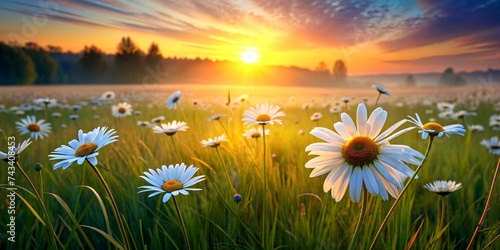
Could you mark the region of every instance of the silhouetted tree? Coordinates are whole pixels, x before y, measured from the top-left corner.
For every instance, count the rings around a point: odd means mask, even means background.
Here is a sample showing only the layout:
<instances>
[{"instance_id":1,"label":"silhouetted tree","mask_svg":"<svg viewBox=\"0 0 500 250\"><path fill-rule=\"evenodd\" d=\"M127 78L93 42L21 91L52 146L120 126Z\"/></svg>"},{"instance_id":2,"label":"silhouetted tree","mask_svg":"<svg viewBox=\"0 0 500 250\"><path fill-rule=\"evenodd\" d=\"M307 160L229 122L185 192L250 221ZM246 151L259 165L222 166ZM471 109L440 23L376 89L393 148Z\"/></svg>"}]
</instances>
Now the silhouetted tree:
<instances>
[{"instance_id":1,"label":"silhouetted tree","mask_svg":"<svg viewBox=\"0 0 500 250\"><path fill-rule=\"evenodd\" d=\"M37 77L37 74L35 70L35 66L32 60L22 49L9 46L1 41L0 44L0 85L17 85L21 84L24 85L28 85L33 84Z\"/></svg>"},{"instance_id":2,"label":"silhouetted tree","mask_svg":"<svg viewBox=\"0 0 500 250\"><path fill-rule=\"evenodd\" d=\"M148 50L148 52L145 59L146 63L146 66L148 66L154 69L159 66L160 67L161 67L160 63L162 62L163 58L161 54L160 50L157 44L153 42L150 46Z\"/></svg>"},{"instance_id":3,"label":"silhouetted tree","mask_svg":"<svg viewBox=\"0 0 500 250\"><path fill-rule=\"evenodd\" d=\"M465 80L461 75L454 72L453 68L449 67L442 73L440 80L439 81L440 84L445 85L454 86L465 85L466 81Z\"/></svg>"},{"instance_id":4,"label":"silhouetted tree","mask_svg":"<svg viewBox=\"0 0 500 250\"><path fill-rule=\"evenodd\" d=\"M413 75L411 74L407 75L407 76L405 80L406 85L409 86L414 86L416 85L416 81Z\"/></svg>"},{"instance_id":5,"label":"silhouetted tree","mask_svg":"<svg viewBox=\"0 0 500 250\"><path fill-rule=\"evenodd\" d=\"M85 46L81 57L78 62L75 73L77 82L88 83L99 83L103 82L107 68L107 65L103 57L104 53L100 49L93 45L89 46L89 47Z\"/></svg>"},{"instance_id":6,"label":"silhouetted tree","mask_svg":"<svg viewBox=\"0 0 500 250\"><path fill-rule=\"evenodd\" d=\"M48 52L41 47L36 44L32 42L28 42L23 49L26 53L32 60L34 63L37 74L37 78L36 79L35 84L42 84L55 83L58 69L58 64L53 59Z\"/></svg>"},{"instance_id":7,"label":"silhouetted tree","mask_svg":"<svg viewBox=\"0 0 500 250\"><path fill-rule=\"evenodd\" d=\"M115 74L118 82L127 83L135 83L140 82L144 74L144 54L135 44L129 37L124 37L118 45L117 50L115 57Z\"/></svg>"},{"instance_id":8,"label":"silhouetted tree","mask_svg":"<svg viewBox=\"0 0 500 250\"><path fill-rule=\"evenodd\" d=\"M315 70L317 72L328 74L331 72L329 71L327 63L323 61L320 61L317 66Z\"/></svg>"},{"instance_id":9,"label":"silhouetted tree","mask_svg":"<svg viewBox=\"0 0 500 250\"><path fill-rule=\"evenodd\" d=\"M345 64L342 60L336 60L333 67L333 76L335 81L338 82L345 82L347 75L347 68Z\"/></svg>"}]
</instances>

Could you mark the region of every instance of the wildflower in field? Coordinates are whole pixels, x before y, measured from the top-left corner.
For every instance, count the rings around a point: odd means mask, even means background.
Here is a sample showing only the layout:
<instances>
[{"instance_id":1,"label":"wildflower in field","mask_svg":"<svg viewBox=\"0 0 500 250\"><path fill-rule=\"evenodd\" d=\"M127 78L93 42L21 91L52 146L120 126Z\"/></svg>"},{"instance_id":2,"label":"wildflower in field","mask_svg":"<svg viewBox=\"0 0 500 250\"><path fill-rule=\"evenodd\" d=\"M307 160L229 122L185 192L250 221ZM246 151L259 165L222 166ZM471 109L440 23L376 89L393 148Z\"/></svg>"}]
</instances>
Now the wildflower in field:
<instances>
[{"instance_id":1,"label":"wildflower in field","mask_svg":"<svg viewBox=\"0 0 500 250\"><path fill-rule=\"evenodd\" d=\"M429 122L425 124L423 124L418 114L415 114L416 118L409 116L410 120L409 121L414 124L418 126L420 129L417 133L422 133L422 139L426 139L429 135L433 137L435 136L442 137L444 134L448 137L453 134L457 134L463 136L466 131L463 126L464 125L458 124L448 125L443 127L439 123L433 122Z\"/></svg>"},{"instance_id":2,"label":"wildflower in field","mask_svg":"<svg viewBox=\"0 0 500 250\"><path fill-rule=\"evenodd\" d=\"M187 122L182 122L174 120L175 121L169 122L166 124L163 123L159 126L157 126L153 127L154 133L163 133L169 136L173 136L176 132L181 131L185 131L189 128L186 123Z\"/></svg>"},{"instance_id":3,"label":"wildflower in field","mask_svg":"<svg viewBox=\"0 0 500 250\"><path fill-rule=\"evenodd\" d=\"M444 111L439 113L438 116L439 118L446 119L452 118L454 114L454 112L450 110L451 111Z\"/></svg>"},{"instance_id":4,"label":"wildflower in field","mask_svg":"<svg viewBox=\"0 0 500 250\"><path fill-rule=\"evenodd\" d=\"M189 188L192 186L206 179L204 175L197 176L193 178L194 174L198 171L198 168L192 166L186 167L184 163L168 166L163 165L162 168L157 170L149 169L149 172L144 172L144 176L139 176L151 184L147 186L139 186L140 190L139 193L151 191L152 193L147 197L152 197L164 193L162 200L165 204L172 196L176 196L180 194L189 195L188 191L198 191L202 189L198 188Z\"/></svg>"},{"instance_id":5,"label":"wildflower in field","mask_svg":"<svg viewBox=\"0 0 500 250\"><path fill-rule=\"evenodd\" d=\"M11 151L14 152L14 156L16 156L18 155L32 143L31 138L27 138L29 139L25 140ZM0 160L8 161L7 160L10 154L0 151Z\"/></svg>"},{"instance_id":6,"label":"wildflower in field","mask_svg":"<svg viewBox=\"0 0 500 250\"><path fill-rule=\"evenodd\" d=\"M180 101L183 95L181 91L176 91L169 97L167 101L167 105L169 109L176 109L177 107L178 102Z\"/></svg>"},{"instance_id":7,"label":"wildflower in field","mask_svg":"<svg viewBox=\"0 0 500 250\"><path fill-rule=\"evenodd\" d=\"M243 94L241 95L237 98L235 99L242 103L246 102L247 100L248 102L249 95L247 94Z\"/></svg>"},{"instance_id":8,"label":"wildflower in field","mask_svg":"<svg viewBox=\"0 0 500 250\"><path fill-rule=\"evenodd\" d=\"M123 102L112 106L112 112L113 116L118 117L125 117L131 115L133 110L131 104L130 104L126 102Z\"/></svg>"},{"instance_id":9,"label":"wildflower in field","mask_svg":"<svg viewBox=\"0 0 500 250\"><path fill-rule=\"evenodd\" d=\"M237 203L238 203L242 200L242 196L240 194L236 194L233 196L233 200Z\"/></svg>"},{"instance_id":10,"label":"wildflower in field","mask_svg":"<svg viewBox=\"0 0 500 250\"><path fill-rule=\"evenodd\" d=\"M469 125L468 129L470 130L468 131L475 132L479 132L484 131L484 126L477 124L472 124L474 125Z\"/></svg>"},{"instance_id":11,"label":"wildflower in field","mask_svg":"<svg viewBox=\"0 0 500 250\"><path fill-rule=\"evenodd\" d=\"M141 111L136 111L133 113L137 116L141 115Z\"/></svg>"},{"instance_id":12,"label":"wildflower in field","mask_svg":"<svg viewBox=\"0 0 500 250\"><path fill-rule=\"evenodd\" d=\"M62 116L60 112L53 112L52 115L52 117L57 118L61 117Z\"/></svg>"},{"instance_id":13,"label":"wildflower in field","mask_svg":"<svg viewBox=\"0 0 500 250\"><path fill-rule=\"evenodd\" d=\"M22 119L21 120L21 121L16 122L17 126L17 128L21 134L22 135L29 133L31 138L37 140L38 138L43 139L43 138L48 136L48 133L52 132L51 131L51 124L49 123L45 123L45 120L43 119L37 121L35 116L27 116L26 118Z\"/></svg>"},{"instance_id":14,"label":"wildflower in field","mask_svg":"<svg viewBox=\"0 0 500 250\"><path fill-rule=\"evenodd\" d=\"M154 118L151 120L151 123L156 123L160 124L164 119L165 121L165 117L163 116L159 116Z\"/></svg>"},{"instance_id":15,"label":"wildflower in field","mask_svg":"<svg viewBox=\"0 0 500 250\"><path fill-rule=\"evenodd\" d=\"M454 181L449 180L451 181L438 180L440 181L435 181L432 183L428 183L423 186L430 191L442 196L445 196L462 188L462 183L457 183Z\"/></svg>"},{"instance_id":16,"label":"wildflower in field","mask_svg":"<svg viewBox=\"0 0 500 250\"><path fill-rule=\"evenodd\" d=\"M259 128L252 128L245 130L244 134L243 132L243 137L244 137L248 139L256 139L262 137L263 133L263 128L261 127L257 127ZM270 132L270 130L266 129L265 132L265 133L267 136Z\"/></svg>"},{"instance_id":17,"label":"wildflower in field","mask_svg":"<svg viewBox=\"0 0 500 250\"><path fill-rule=\"evenodd\" d=\"M76 111L80 110L82 107L81 105L72 105L70 108L71 110Z\"/></svg>"},{"instance_id":18,"label":"wildflower in field","mask_svg":"<svg viewBox=\"0 0 500 250\"><path fill-rule=\"evenodd\" d=\"M341 113L342 122L334 123L335 132L327 128L319 127L315 128L309 133L327 142L319 142L308 145L305 150L310 151L308 155L317 155L317 157L310 160L306 163L305 168L314 168L309 177L316 177L328 173L322 189L326 192L331 191L332 198L338 202L343 198L348 186L351 200L359 203L363 184L370 194L380 195L383 200L388 200L388 194L396 198L403 186L403 181L414 173L405 163L420 165L419 159L424 158L422 154L405 145L391 145L389 141L404 133L413 129L412 127L395 132L397 128L406 122L406 120L399 121L384 132L380 133L387 117L387 112L380 107L375 109L368 118L365 104L360 103L357 110L357 126L347 113Z\"/></svg>"},{"instance_id":19,"label":"wildflower in field","mask_svg":"<svg viewBox=\"0 0 500 250\"><path fill-rule=\"evenodd\" d=\"M94 120L96 120L100 119L100 116L99 115L95 115L93 116Z\"/></svg>"},{"instance_id":20,"label":"wildflower in field","mask_svg":"<svg viewBox=\"0 0 500 250\"><path fill-rule=\"evenodd\" d=\"M207 139L209 140L202 140L201 142L204 148L205 147L216 147L220 146L220 144L224 141L228 141L228 140L225 134L220 135L222 136L217 136L212 139L212 138Z\"/></svg>"},{"instance_id":21,"label":"wildflower in field","mask_svg":"<svg viewBox=\"0 0 500 250\"><path fill-rule=\"evenodd\" d=\"M310 104L309 103L306 103L302 104L301 108L304 110L308 110L310 108Z\"/></svg>"},{"instance_id":22,"label":"wildflower in field","mask_svg":"<svg viewBox=\"0 0 500 250\"><path fill-rule=\"evenodd\" d=\"M455 104L454 103L446 102L440 102L436 104L438 105L437 106L438 110L443 112L446 111L453 111L455 107Z\"/></svg>"},{"instance_id":23,"label":"wildflower in field","mask_svg":"<svg viewBox=\"0 0 500 250\"><path fill-rule=\"evenodd\" d=\"M492 129L496 130L500 130L500 115L493 114L495 115L491 115L489 119L489 124Z\"/></svg>"},{"instance_id":24,"label":"wildflower in field","mask_svg":"<svg viewBox=\"0 0 500 250\"><path fill-rule=\"evenodd\" d=\"M148 121L137 121L137 126L148 127L151 125Z\"/></svg>"},{"instance_id":25,"label":"wildflower in field","mask_svg":"<svg viewBox=\"0 0 500 250\"><path fill-rule=\"evenodd\" d=\"M274 122L282 124L281 120L277 118L280 117L285 116L285 113L282 111L278 111L281 107L267 104L260 104L262 105L257 104L255 108L253 107L243 112L243 117L242 121L249 127L255 124L261 125L274 124Z\"/></svg>"},{"instance_id":26,"label":"wildflower in field","mask_svg":"<svg viewBox=\"0 0 500 250\"><path fill-rule=\"evenodd\" d=\"M298 132L298 135L304 135L305 133L306 132L302 129L301 128Z\"/></svg>"},{"instance_id":27,"label":"wildflower in field","mask_svg":"<svg viewBox=\"0 0 500 250\"><path fill-rule=\"evenodd\" d=\"M341 110L338 106L334 106L330 108L329 111L330 113L335 114L340 113L341 111Z\"/></svg>"},{"instance_id":28,"label":"wildflower in field","mask_svg":"<svg viewBox=\"0 0 500 250\"><path fill-rule=\"evenodd\" d=\"M76 114L72 114L74 115L70 115L69 118L71 120L76 120L80 117Z\"/></svg>"},{"instance_id":29,"label":"wildflower in field","mask_svg":"<svg viewBox=\"0 0 500 250\"><path fill-rule=\"evenodd\" d=\"M352 99L348 97L344 97L340 100L342 100L342 102L346 103L346 104L350 102L351 100Z\"/></svg>"},{"instance_id":30,"label":"wildflower in field","mask_svg":"<svg viewBox=\"0 0 500 250\"><path fill-rule=\"evenodd\" d=\"M213 115L208 118L208 121L216 121L221 120L219 119L225 116L225 114L221 113L217 113Z\"/></svg>"},{"instance_id":31,"label":"wildflower in field","mask_svg":"<svg viewBox=\"0 0 500 250\"><path fill-rule=\"evenodd\" d=\"M467 116L475 116L478 114L474 112L469 112L465 110L461 110L452 114L452 118L457 119L463 119Z\"/></svg>"},{"instance_id":32,"label":"wildflower in field","mask_svg":"<svg viewBox=\"0 0 500 250\"><path fill-rule=\"evenodd\" d=\"M391 96L390 92L386 90L386 89L381 86L373 84L372 87L373 88L374 88L380 93L378 94L383 94L389 96Z\"/></svg>"},{"instance_id":33,"label":"wildflower in field","mask_svg":"<svg viewBox=\"0 0 500 250\"><path fill-rule=\"evenodd\" d=\"M315 112L315 114L314 112L312 116L311 114L310 120L313 121L318 121L322 118L322 114L319 112Z\"/></svg>"},{"instance_id":34,"label":"wildflower in field","mask_svg":"<svg viewBox=\"0 0 500 250\"><path fill-rule=\"evenodd\" d=\"M49 106L53 106L57 105L57 99L51 98L36 98L38 99L34 99L33 102L36 105L42 106L40 105Z\"/></svg>"},{"instance_id":35,"label":"wildflower in field","mask_svg":"<svg viewBox=\"0 0 500 250\"><path fill-rule=\"evenodd\" d=\"M115 135L115 130L113 129L107 131L108 127L98 127L91 131L84 134L81 128L78 132L78 139L71 140L68 144L70 146L63 145L60 147L55 149L49 156L51 160L61 160L53 166L54 170L62 167L63 170L67 169L70 165L76 161L78 165L82 165L85 160L88 160L94 167L98 162L96 156L99 155L98 150L107 145L118 140L116 139L119 135Z\"/></svg>"},{"instance_id":36,"label":"wildflower in field","mask_svg":"<svg viewBox=\"0 0 500 250\"><path fill-rule=\"evenodd\" d=\"M99 98L99 100L107 102L113 101L114 100L116 96L115 92L111 91L107 91L103 93Z\"/></svg>"},{"instance_id":37,"label":"wildflower in field","mask_svg":"<svg viewBox=\"0 0 500 250\"><path fill-rule=\"evenodd\" d=\"M500 155L500 141L497 136L494 136L489 139L483 139L480 144L488 148L489 152L496 155Z\"/></svg>"}]
</instances>

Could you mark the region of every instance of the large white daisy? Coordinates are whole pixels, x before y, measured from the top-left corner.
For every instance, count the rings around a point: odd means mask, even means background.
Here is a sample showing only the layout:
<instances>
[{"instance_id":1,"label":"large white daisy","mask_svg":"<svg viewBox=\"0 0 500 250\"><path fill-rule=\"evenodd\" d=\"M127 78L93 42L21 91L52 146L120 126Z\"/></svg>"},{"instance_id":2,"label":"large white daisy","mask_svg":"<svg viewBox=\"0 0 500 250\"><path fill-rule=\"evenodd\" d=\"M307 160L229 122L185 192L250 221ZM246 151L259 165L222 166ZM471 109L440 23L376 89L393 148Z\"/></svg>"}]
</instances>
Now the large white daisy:
<instances>
[{"instance_id":1,"label":"large white daisy","mask_svg":"<svg viewBox=\"0 0 500 250\"><path fill-rule=\"evenodd\" d=\"M411 119L409 121L414 124L418 126L420 129L417 133L422 133L422 139L426 139L429 135L433 137L435 136L442 137L444 134L448 137L453 134L464 135L466 131L463 126L464 125L458 124L454 124L445 126L441 126L439 123L433 122L429 122L425 124L423 124L418 114L416 112L416 118L409 116L407 116Z\"/></svg>"},{"instance_id":2,"label":"large white daisy","mask_svg":"<svg viewBox=\"0 0 500 250\"><path fill-rule=\"evenodd\" d=\"M161 124L161 126L157 126L153 127L154 133L163 133L170 136L174 135L176 132L181 131L185 131L189 128L186 124L186 122L182 122L174 120L175 121L169 122L166 124Z\"/></svg>"},{"instance_id":3,"label":"large white daisy","mask_svg":"<svg viewBox=\"0 0 500 250\"><path fill-rule=\"evenodd\" d=\"M48 133L52 132L51 131L51 124L49 123L45 123L45 120L43 119L37 121L35 116L28 116L25 118L21 119L21 121L16 122L17 126L17 128L21 134L22 135L29 133L31 138L37 140L38 138L43 139L43 138L48 136Z\"/></svg>"},{"instance_id":4,"label":"large white daisy","mask_svg":"<svg viewBox=\"0 0 500 250\"><path fill-rule=\"evenodd\" d=\"M321 127L315 128L309 133L327 142L319 142L310 144L306 148L310 155L317 155L317 157L310 160L305 164L305 168L314 168L309 177L316 177L328 173L323 186L325 192L331 191L332 198L337 202L342 199L348 187L351 200L359 203L363 186L365 186L368 192L374 195L380 195L383 200L388 200L388 194L396 198L403 186L403 181L408 177L412 177L414 173L405 163L420 165L423 154L405 145L391 145L389 141L413 128L408 128L395 132L406 120L401 120L380 134L387 117L387 112L380 107L374 110L368 119L366 106L362 103L358 105L356 124L346 112L341 114L342 121L334 124L335 132L329 129Z\"/></svg>"},{"instance_id":5,"label":"large white daisy","mask_svg":"<svg viewBox=\"0 0 500 250\"><path fill-rule=\"evenodd\" d=\"M86 159L94 166L98 163L96 156L99 155L98 150L107 145L118 140L116 139L119 135L114 135L116 131L113 129L106 131L108 127L97 127L92 131L85 133L80 129L78 132L78 139L71 140L68 144L70 146L63 145L60 147L55 149L49 156L51 160L61 160L53 166L54 170L62 167L63 171L67 168L76 161L81 166Z\"/></svg>"},{"instance_id":6,"label":"large white daisy","mask_svg":"<svg viewBox=\"0 0 500 250\"><path fill-rule=\"evenodd\" d=\"M149 169L149 172L144 172L144 176L139 176L152 185L144 186L140 186L141 190L138 193L151 191L152 193L147 197L152 197L164 193L162 200L165 204L172 196L176 196L180 194L189 195L188 191L198 191L202 189L198 188L189 188L192 186L206 179L204 175L197 176L193 178L194 175L199 169L192 166L186 167L185 163L179 164L167 166L163 165L162 168L157 170Z\"/></svg>"},{"instance_id":7,"label":"large white daisy","mask_svg":"<svg viewBox=\"0 0 500 250\"><path fill-rule=\"evenodd\" d=\"M129 116L131 115L133 110L131 104L130 104L126 102L123 102L112 106L112 112L113 116L118 117L124 117Z\"/></svg>"},{"instance_id":8,"label":"large white daisy","mask_svg":"<svg viewBox=\"0 0 500 250\"><path fill-rule=\"evenodd\" d=\"M285 116L285 113L282 111L277 111L281 108L278 106L271 105L267 104L257 104L255 108L253 107L243 112L243 116L242 121L249 127L255 124L262 125L273 124L276 122L282 124L281 120L277 118L280 117Z\"/></svg>"}]
</instances>

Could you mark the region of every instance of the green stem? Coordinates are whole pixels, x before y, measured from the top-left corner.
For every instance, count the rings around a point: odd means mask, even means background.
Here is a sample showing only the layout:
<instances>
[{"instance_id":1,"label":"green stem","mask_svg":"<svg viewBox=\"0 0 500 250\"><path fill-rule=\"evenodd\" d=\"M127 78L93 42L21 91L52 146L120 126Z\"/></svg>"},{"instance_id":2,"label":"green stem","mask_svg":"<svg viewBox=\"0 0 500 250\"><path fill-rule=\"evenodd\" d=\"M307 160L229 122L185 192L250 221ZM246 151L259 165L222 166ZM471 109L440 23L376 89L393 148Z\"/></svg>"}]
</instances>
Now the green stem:
<instances>
[{"instance_id":1,"label":"green stem","mask_svg":"<svg viewBox=\"0 0 500 250\"><path fill-rule=\"evenodd\" d=\"M479 230L483 223L486 216L487 211L489 210L489 206L496 182L498 173L500 166L500 157L499 159L496 168L493 178L488 197L482 214L469 243L467 249L467 250L471 249L472 245L473 242L479 231Z\"/></svg>"},{"instance_id":2,"label":"green stem","mask_svg":"<svg viewBox=\"0 0 500 250\"><path fill-rule=\"evenodd\" d=\"M223 124L220 120L219 118L218 120L217 120L222 127L224 131L226 134L227 135L229 136L229 134L227 130Z\"/></svg>"},{"instance_id":3,"label":"green stem","mask_svg":"<svg viewBox=\"0 0 500 250\"><path fill-rule=\"evenodd\" d=\"M374 107L375 108L377 108L378 102L380 98L381 94L380 91L375 102Z\"/></svg>"},{"instance_id":4,"label":"green stem","mask_svg":"<svg viewBox=\"0 0 500 250\"><path fill-rule=\"evenodd\" d=\"M179 110L185 122L189 122L188 121L186 118L186 117L179 104L179 102L176 102L177 109Z\"/></svg>"},{"instance_id":5,"label":"green stem","mask_svg":"<svg viewBox=\"0 0 500 250\"><path fill-rule=\"evenodd\" d=\"M57 237L57 235L54 229L47 210L45 206L44 201L33 183L22 167L20 166L19 162L19 158L17 155L15 161L17 167L26 179L33 190L35 194L36 197L40 203L41 204L44 216L46 222L51 235L50 239L55 249L58 249L58 244L55 242L59 242L62 247L62 244Z\"/></svg>"},{"instance_id":6,"label":"green stem","mask_svg":"<svg viewBox=\"0 0 500 250\"><path fill-rule=\"evenodd\" d=\"M266 146L265 133L263 133L263 180L264 184L263 205L262 226L262 237L261 242L262 240L262 246L266 249L267 249L266 240L266 224L267 204L267 179L266 158ZM265 124L262 124L262 130L265 131Z\"/></svg>"},{"instance_id":7,"label":"green stem","mask_svg":"<svg viewBox=\"0 0 500 250\"><path fill-rule=\"evenodd\" d=\"M367 196L368 196L366 188L363 188L362 196L362 200L360 206L361 206L360 211L359 219L358 219L354 233L348 249L353 249L354 246L357 239L358 233L360 231L361 225L363 222L366 210L367 202Z\"/></svg>"},{"instance_id":8,"label":"green stem","mask_svg":"<svg viewBox=\"0 0 500 250\"><path fill-rule=\"evenodd\" d=\"M430 137L427 148L425 153L424 158L421 163L420 166L418 166L413 175L410 179L406 184L401 192L392 205L379 228L371 244L369 249L374 249L374 246L383 229L387 223L389 218L394 211L396 206L402 198L403 195L409 187L426 161L431 148L434 137L433 135L430 135Z\"/></svg>"},{"instance_id":9,"label":"green stem","mask_svg":"<svg viewBox=\"0 0 500 250\"><path fill-rule=\"evenodd\" d=\"M188 250L191 249L187 232L185 224L181 214L181 212L179 208L178 204L175 198L175 196L172 196L173 201L175 206L176 211L181 225L184 238L186 246L186 247Z\"/></svg>"},{"instance_id":10,"label":"green stem","mask_svg":"<svg viewBox=\"0 0 500 250\"><path fill-rule=\"evenodd\" d=\"M224 161L222 157L218 148L219 147L215 147L216 150L220 160L226 176L228 182L234 194L236 191L233 185L229 174Z\"/></svg>"},{"instance_id":11,"label":"green stem","mask_svg":"<svg viewBox=\"0 0 500 250\"><path fill-rule=\"evenodd\" d=\"M171 139L172 145L173 143L174 150L180 162L184 162L182 160L182 158L179 153L176 146L175 142L173 138L173 135L168 137L172 138Z\"/></svg>"},{"instance_id":12,"label":"green stem","mask_svg":"<svg viewBox=\"0 0 500 250\"><path fill-rule=\"evenodd\" d=\"M99 180L102 184L103 185L108 196L109 197L112 204L114 214L118 222L119 229L125 245L125 249L130 249L130 247L123 222L115 200L109 187L105 181L103 177L97 168L97 167L90 163L90 162L87 158L86 160L96 174Z\"/></svg>"},{"instance_id":13,"label":"green stem","mask_svg":"<svg viewBox=\"0 0 500 250\"><path fill-rule=\"evenodd\" d=\"M439 233L443 228L444 224L445 212L445 196L442 196L441 203L442 203L441 206L441 215L439 227Z\"/></svg>"}]
</instances>

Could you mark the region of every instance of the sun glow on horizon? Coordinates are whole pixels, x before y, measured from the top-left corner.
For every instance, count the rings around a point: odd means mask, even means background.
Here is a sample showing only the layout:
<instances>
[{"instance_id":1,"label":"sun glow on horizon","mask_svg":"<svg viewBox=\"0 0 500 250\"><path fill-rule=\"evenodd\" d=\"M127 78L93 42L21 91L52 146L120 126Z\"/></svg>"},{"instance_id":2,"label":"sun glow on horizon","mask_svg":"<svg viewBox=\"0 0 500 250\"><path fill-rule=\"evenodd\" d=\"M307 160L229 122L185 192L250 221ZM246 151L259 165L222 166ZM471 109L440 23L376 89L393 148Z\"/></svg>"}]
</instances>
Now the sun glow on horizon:
<instances>
[{"instance_id":1,"label":"sun glow on horizon","mask_svg":"<svg viewBox=\"0 0 500 250\"><path fill-rule=\"evenodd\" d=\"M241 53L241 60L246 63L249 64L257 63L259 60L260 55L254 50L250 50L250 49Z\"/></svg>"}]
</instances>

